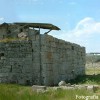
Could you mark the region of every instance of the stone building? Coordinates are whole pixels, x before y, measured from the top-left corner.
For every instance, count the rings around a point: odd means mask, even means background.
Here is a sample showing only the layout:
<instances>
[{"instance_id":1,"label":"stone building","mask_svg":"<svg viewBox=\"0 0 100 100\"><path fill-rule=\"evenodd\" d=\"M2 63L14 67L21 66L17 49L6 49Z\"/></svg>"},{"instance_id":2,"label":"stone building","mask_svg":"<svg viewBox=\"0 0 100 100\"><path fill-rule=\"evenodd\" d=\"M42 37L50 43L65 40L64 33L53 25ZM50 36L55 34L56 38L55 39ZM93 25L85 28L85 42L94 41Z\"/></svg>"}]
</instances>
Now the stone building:
<instances>
[{"instance_id":1,"label":"stone building","mask_svg":"<svg viewBox=\"0 0 100 100\"><path fill-rule=\"evenodd\" d=\"M52 30L60 30L59 28L51 24L35 23L4 23L0 25L0 83L9 83L28 84L33 85L31 84L46 85L54 85L58 84L59 81L64 80L68 80L73 79L79 75L84 75L85 73L85 48L79 45L62 40L56 38L46 34ZM45 29L49 29L49 31L44 34L40 34L40 30L41 28ZM37 27L38 29L38 30L36 29Z\"/></svg>"}]
</instances>

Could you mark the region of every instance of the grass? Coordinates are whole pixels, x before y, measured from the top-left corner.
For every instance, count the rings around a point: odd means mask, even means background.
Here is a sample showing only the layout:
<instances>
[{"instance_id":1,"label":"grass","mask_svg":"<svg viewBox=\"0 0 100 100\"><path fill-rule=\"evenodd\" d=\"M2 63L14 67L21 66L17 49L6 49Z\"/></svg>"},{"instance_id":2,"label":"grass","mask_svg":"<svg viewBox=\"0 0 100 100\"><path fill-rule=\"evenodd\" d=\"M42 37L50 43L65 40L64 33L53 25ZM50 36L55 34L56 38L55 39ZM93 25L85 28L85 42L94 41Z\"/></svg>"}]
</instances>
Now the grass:
<instances>
[{"instance_id":1,"label":"grass","mask_svg":"<svg viewBox=\"0 0 100 100\"><path fill-rule=\"evenodd\" d=\"M97 74L95 75L100 74L100 67L94 67L96 68L92 67L86 67L86 75L90 75Z\"/></svg>"},{"instance_id":2,"label":"grass","mask_svg":"<svg viewBox=\"0 0 100 100\"><path fill-rule=\"evenodd\" d=\"M90 91L90 92L86 90L59 90L53 91L51 90L47 92L43 93L39 93L33 92L31 87L26 86L22 86L14 84L0 84L0 100L75 100L76 96L77 95L81 96L81 95L85 96L89 95L90 96L94 95L96 93L94 93ZM100 99L100 94L99 97Z\"/></svg>"},{"instance_id":3,"label":"grass","mask_svg":"<svg viewBox=\"0 0 100 100\"><path fill-rule=\"evenodd\" d=\"M82 89L80 90L81 89L77 90L79 89L71 90L64 90L60 89L56 90L52 90L52 89L44 93L39 93L32 91L32 87L30 86L23 86L15 84L0 84L0 100L84 100L82 99L76 99L76 95L81 96L91 96L95 95L99 97L100 99L100 90L99 90L94 93L94 92ZM100 85L100 74L96 75L91 75L81 76L77 78L77 79L73 81L73 83L80 84L96 84Z\"/></svg>"}]
</instances>

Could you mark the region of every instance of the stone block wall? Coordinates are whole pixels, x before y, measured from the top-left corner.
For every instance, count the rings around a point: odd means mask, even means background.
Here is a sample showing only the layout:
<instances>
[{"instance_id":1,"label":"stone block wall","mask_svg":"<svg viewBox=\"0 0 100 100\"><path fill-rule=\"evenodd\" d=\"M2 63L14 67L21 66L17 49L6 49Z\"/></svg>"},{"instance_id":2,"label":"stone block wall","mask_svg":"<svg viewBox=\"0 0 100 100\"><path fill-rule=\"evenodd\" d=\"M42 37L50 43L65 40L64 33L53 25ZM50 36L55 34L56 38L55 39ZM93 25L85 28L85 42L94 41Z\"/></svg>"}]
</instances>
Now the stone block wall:
<instances>
[{"instance_id":1,"label":"stone block wall","mask_svg":"<svg viewBox=\"0 0 100 100\"><path fill-rule=\"evenodd\" d=\"M32 81L32 54L31 43L28 41L13 41L11 42L6 42L0 43L0 56L1 54L0 59L0 81L4 83L7 82L15 83L26 84L27 81L30 80Z\"/></svg>"},{"instance_id":2,"label":"stone block wall","mask_svg":"<svg viewBox=\"0 0 100 100\"><path fill-rule=\"evenodd\" d=\"M0 40L0 83L10 83L27 84L36 84L41 85L39 84L46 85L54 85L58 84L59 81L64 80L68 80L73 79L79 75L84 75L85 73L85 48L80 46L76 44L71 43L63 40L58 39L52 36L44 34L40 34L39 35L39 31L27 30L28 38L26 39L21 39L17 37L15 38L16 35L15 36L14 34L14 39L9 40L5 40L3 36L3 34L1 31L0 33L2 33L2 36ZM6 36L6 31L3 31L5 34ZM38 33L38 34L34 34L34 33ZM17 32L15 33L18 34Z\"/></svg>"},{"instance_id":3,"label":"stone block wall","mask_svg":"<svg viewBox=\"0 0 100 100\"><path fill-rule=\"evenodd\" d=\"M45 84L49 85L58 84L59 81L64 80L69 81L67 80L73 79L79 75L84 75L85 73L85 48L80 46L79 45L64 41L65 40L61 40L48 35L41 35L41 58L42 62L41 60L42 66L42 75L44 83Z\"/></svg>"}]
</instances>

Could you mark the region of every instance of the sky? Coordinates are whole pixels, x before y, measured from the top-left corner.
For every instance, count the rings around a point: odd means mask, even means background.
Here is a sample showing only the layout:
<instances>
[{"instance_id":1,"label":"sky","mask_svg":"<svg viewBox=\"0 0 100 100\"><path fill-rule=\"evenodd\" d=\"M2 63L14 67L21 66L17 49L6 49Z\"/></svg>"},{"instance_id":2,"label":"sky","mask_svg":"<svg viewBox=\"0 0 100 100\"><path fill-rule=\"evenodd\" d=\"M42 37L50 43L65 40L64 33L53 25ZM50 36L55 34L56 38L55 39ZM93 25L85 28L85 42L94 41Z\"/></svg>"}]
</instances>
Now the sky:
<instances>
[{"instance_id":1,"label":"sky","mask_svg":"<svg viewBox=\"0 0 100 100\"><path fill-rule=\"evenodd\" d=\"M100 0L0 0L0 23L7 22L11 23L16 22L26 22L45 23L49 23L53 24L57 26L62 30L58 31L51 31L49 34L60 39L61 39L74 43L76 43L82 46L86 47L86 51L87 53L92 52L100 52L100 45L99 47L100 39L99 40L100 32Z\"/></svg>"}]
</instances>

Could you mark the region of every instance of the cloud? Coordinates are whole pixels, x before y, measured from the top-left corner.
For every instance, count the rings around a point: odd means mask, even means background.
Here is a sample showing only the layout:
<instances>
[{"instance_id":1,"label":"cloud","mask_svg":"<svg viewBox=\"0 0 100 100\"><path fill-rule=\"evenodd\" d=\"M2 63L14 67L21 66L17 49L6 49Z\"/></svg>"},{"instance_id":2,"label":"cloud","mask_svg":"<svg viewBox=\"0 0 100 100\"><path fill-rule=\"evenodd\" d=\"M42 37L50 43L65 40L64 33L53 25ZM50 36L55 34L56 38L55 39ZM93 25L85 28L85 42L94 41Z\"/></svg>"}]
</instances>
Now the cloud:
<instances>
[{"instance_id":1,"label":"cloud","mask_svg":"<svg viewBox=\"0 0 100 100\"><path fill-rule=\"evenodd\" d=\"M96 21L92 18L91 17L87 17L79 21L76 25L74 29L68 31L64 30L59 33L61 34L57 33L51 34L54 36L60 39L61 39L75 43L79 44L86 47L86 51L89 52L98 52L100 51L100 47L98 46L100 43L100 38L99 40L100 34L100 22Z\"/></svg>"},{"instance_id":2,"label":"cloud","mask_svg":"<svg viewBox=\"0 0 100 100\"><path fill-rule=\"evenodd\" d=\"M83 19L79 22L78 23L74 29L68 32L70 33L77 37L80 37L86 35L84 36L89 36L93 34L100 34L100 22L96 22L93 18L87 17Z\"/></svg>"},{"instance_id":3,"label":"cloud","mask_svg":"<svg viewBox=\"0 0 100 100\"><path fill-rule=\"evenodd\" d=\"M69 38L74 38L72 37L77 38L84 38L82 37L87 38L88 38L95 34L100 34L100 22L96 22L93 18L89 17L87 17L79 21L76 25L74 29L68 31L64 30L62 32L60 36L58 37L66 39L67 36L67 40Z\"/></svg>"}]
</instances>

